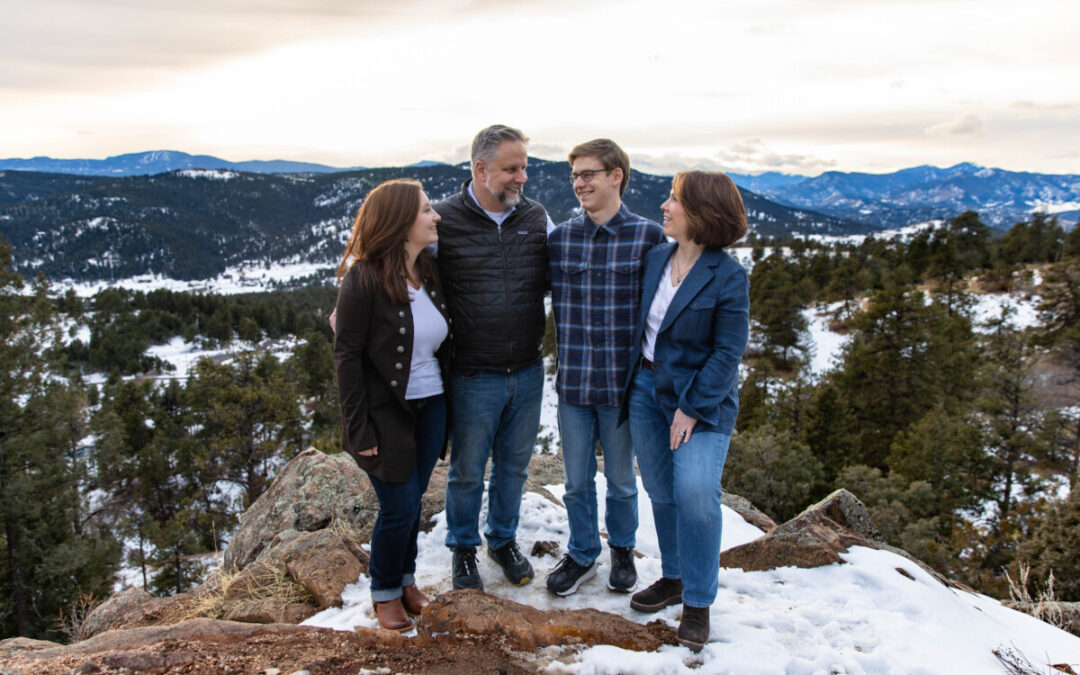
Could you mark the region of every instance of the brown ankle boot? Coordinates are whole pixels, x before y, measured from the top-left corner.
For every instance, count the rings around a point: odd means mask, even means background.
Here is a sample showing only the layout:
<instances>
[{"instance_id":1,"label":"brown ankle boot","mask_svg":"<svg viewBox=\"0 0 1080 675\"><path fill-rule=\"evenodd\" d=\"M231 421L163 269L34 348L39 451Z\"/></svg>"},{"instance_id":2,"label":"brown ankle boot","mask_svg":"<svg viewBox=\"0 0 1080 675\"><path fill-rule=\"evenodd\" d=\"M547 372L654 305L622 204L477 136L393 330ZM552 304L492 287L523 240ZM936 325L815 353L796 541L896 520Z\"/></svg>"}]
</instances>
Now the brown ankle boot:
<instances>
[{"instance_id":1,"label":"brown ankle boot","mask_svg":"<svg viewBox=\"0 0 1080 675\"><path fill-rule=\"evenodd\" d=\"M710 609L688 606L684 604L681 620L677 633L677 639L680 644L686 646L696 653L701 651L703 647L708 641L710 633Z\"/></svg>"},{"instance_id":2,"label":"brown ankle boot","mask_svg":"<svg viewBox=\"0 0 1080 675\"><path fill-rule=\"evenodd\" d=\"M399 632L405 632L412 629L414 625L412 621L406 613L402 601L400 597L386 602L373 602L373 607L377 618L381 627L388 630Z\"/></svg>"},{"instance_id":3,"label":"brown ankle boot","mask_svg":"<svg viewBox=\"0 0 1080 675\"><path fill-rule=\"evenodd\" d=\"M405 611L410 615L417 616L421 614L424 608L430 604L429 600L419 589L415 584L402 587L402 600Z\"/></svg>"}]
</instances>

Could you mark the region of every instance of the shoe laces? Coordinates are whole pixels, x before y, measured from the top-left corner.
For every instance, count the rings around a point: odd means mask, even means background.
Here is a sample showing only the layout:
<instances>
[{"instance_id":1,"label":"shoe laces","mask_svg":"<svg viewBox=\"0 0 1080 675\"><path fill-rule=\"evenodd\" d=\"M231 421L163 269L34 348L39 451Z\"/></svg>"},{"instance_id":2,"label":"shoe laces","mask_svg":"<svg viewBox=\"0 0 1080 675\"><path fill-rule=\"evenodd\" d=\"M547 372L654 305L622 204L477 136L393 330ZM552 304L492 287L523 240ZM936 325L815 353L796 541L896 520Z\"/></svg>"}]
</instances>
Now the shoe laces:
<instances>
[{"instance_id":1,"label":"shoe laces","mask_svg":"<svg viewBox=\"0 0 1080 675\"><path fill-rule=\"evenodd\" d=\"M506 552L505 555L514 563L518 563L524 559L524 558L515 540L506 545L504 548Z\"/></svg>"},{"instance_id":2,"label":"shoe laces","mask_svg":"<svg viewBox=\"0 0 1080 675\"><path fill-rule=\"evenodd\" d=\"M465 576L472 576L476 570L476 553L463 552L459 554L458 559L463 570Z\"/></svg>"},{"instance_id":3,"label":"shoe laces","mask_svg":"<svg viewBox=\"0 0 1080 675\"><path fill-rule=\"evenodd\" d=\"M583 567L577 563L569 554L564 554L563 558L557 564L553 572L560 571L569 568L578 568Z\"/></svg>"}]
</instances>

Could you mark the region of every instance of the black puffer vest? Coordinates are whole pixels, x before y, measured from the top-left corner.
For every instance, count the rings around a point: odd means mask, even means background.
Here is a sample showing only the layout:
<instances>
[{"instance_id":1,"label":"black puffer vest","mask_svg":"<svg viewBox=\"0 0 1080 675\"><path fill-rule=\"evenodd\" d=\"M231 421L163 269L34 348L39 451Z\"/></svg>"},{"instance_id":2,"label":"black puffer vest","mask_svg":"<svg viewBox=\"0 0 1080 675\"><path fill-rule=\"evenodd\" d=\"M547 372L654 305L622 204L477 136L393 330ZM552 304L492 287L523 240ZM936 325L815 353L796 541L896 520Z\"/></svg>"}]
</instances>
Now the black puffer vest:
<instances>
[{"instance_id":1,"label":"black puffer vest","mask_svg":"<svg viewBox=\"0 0 1080 675\"><path fill-rule=\"evenodd\" d=\"M543 296L549 285L547 245L547 214L541 205L524 197L500 227L491 220L469 195L467 181L460 192L436 204L435 208L440 216L437 260L444 287L450 300L455 339L452 366L459 369L513 372L540 359L545 323Z\"/></svg>"}]
</instances>

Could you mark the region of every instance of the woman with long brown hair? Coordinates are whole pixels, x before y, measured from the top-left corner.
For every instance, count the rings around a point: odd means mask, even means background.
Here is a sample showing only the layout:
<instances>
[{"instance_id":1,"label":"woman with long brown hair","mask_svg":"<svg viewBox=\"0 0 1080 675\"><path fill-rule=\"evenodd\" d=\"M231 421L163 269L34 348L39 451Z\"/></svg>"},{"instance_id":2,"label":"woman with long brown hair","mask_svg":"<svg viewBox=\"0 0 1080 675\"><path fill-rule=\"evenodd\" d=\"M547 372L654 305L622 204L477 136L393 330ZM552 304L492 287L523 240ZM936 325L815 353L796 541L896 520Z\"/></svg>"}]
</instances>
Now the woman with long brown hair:
<instances>
[{"instance_id":1,"label":"woman with long brown hair","mask_svg":"<svg viewBox=\"0 0 1080 675\"><path fill-rule=\"evenodd\" d=\"M418 181L400 178L382 183L368 194L355 220L338 272L340 288L335 314L335 358L342 414L344 448L368 474L379 501L379 514L372 533L370 567L373 607L381 627L402 632L414 627L409 615L417 615L429 601L416 585L414 577L422 498L437 460L445 454L447 415L443 384L449 357L448 311L434 264L423 249L437 240L436 224L440 220Z\"/></svg>"}]
</instances>

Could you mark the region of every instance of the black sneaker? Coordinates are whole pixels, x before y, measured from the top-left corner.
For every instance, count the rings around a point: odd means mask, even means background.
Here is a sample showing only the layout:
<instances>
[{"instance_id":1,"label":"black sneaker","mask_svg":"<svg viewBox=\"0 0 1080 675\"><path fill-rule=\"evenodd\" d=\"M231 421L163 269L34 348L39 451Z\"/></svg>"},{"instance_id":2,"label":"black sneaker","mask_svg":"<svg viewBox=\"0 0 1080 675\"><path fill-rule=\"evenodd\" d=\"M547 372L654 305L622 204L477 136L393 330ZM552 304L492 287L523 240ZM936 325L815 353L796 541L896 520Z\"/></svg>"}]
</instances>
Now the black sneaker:
<instances>
[{"instance_id":1,"label":"black sneaker","mask_svg":"<svg viewBox=\"0 0 1080 675\"><path fill-rule=\"evenodd\" d=\"M512 584L518 586L528 583L533 578L533 568L518 547L516 541L512 541L495 550L489 546L487 550L488 556L498 563L502 569L507 580Z\"/></svg>"},{"instance_id":2,"label":"black sneaker","mask_svg":"<svg viewBox=\"0 0 1080 675\"><path fill-rule=\"evenodd\" d=\"M635 611L650 613L659 611L667 606L682 603L682 584L681 579L673 579L662 577L644 590L634 594L631 599L630 605Z\"/></svg>"},{"instance_id":3,"label":"black sneaker","mask_svg":"<svg viewBox=\"0 0 1080 675\"><path fill-rule=\"evenodd\" d=\"M467 589L478 589L483 590L483 583L477 568L476 549L472 547L460 547L453 549L452 580L454 590Z\"/></svg>"},{"instance_id":4,"label":"black sneaker","mask_svg":"<svg viewBox=\"0 0 1080 675\"><path fill-rule=\"evenodd\" d=\"M546 585L549 591L560 596L567 596L575 593L583 582L593 577L596 571L596 563L584 566L577 563L570 555L566 554L547 576Z\"/></svg>"},{"instance_id":5,"label":"black sneaker","mask_svg":"<svg viewBox=\"0 0 1080 675\"><path fill-rule=\"evenodd\" d=\"M608 582L608 588L613 591L624 593L630 592L635 586L637 582L637 575L634 560L633 549L628 547L609 546L611 565Z\"/></svg>"},{"instance_id":6,"label":"black sneaker","mask_svg":"<svg viewBox=\"0 0 1080 675\"><path fill-rule=\"evenodd\" d=\"M710 609L684 606L681 621L677 633L677 639L679 643L689 648L695 653L700 652L704 645L708 640L710 632Z\"/></svg>"}]
</instances>

